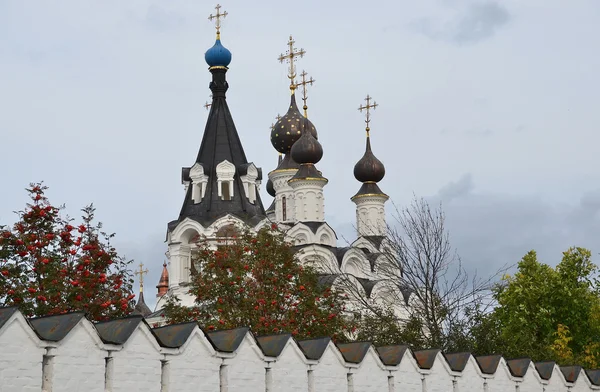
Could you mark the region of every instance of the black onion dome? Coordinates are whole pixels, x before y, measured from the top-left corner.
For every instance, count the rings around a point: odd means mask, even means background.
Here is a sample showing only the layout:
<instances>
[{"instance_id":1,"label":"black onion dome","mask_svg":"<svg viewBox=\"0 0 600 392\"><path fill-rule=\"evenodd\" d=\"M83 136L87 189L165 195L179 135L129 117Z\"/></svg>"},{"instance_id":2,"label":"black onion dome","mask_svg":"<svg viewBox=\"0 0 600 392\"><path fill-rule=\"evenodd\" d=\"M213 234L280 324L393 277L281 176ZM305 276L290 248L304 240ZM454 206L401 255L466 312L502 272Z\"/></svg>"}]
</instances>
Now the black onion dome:
<instances>
[{"instance_id":1,"label":"black onion dome","mask_svg":"<svg viewBox=\"0 0 600 392\"><path fill-rule=\"evenodd\" d=\"M300 164L315 164L319 162L323 155L323 149L321 145L307 129L310 125L308 123L308 119L304 118L303 124L303 131L301 137L293 144L291 151L291 156L294 161Z\"/></svg>"},{"instance_id":2,"label":"black onion dome","mask_svg":"<svg viewBox=\"0 0 600 392\"><path fill-rule=\"evenodd\" d=\"M273 146L279 153L287 154L293 145L301 136L301 123L304 118L297 106L295 99L295 94L292 94L289 108L285 115L278 120L271 132L270 140ZM308 127L315 138L317 138L317 134L313 124L309 122L310 124Z\"/></svg>"},{"instance_id":3,"label":"black onion dome","mask_svg":"<svg viewBox=\"0 0 600 392\"><path fill-rule=\"evenodd\" d=\"M267 192L270 196L275 197L276 194L275 191L273 183L270 178L269 178L266 184L266 188Z\"/></svg>"},{"instance_id":4,"label":"black onion dome","mask_svg":"<svg viewBox=\"0 0 600 392\"><path fill-rule=\"evenodd\" d=\"M370 138L367 136L366 149L365 153L363 156L356 164L354 168L354 175L357 180L364 183L367 182L379 182L385 177L385 168L382 162L375 157L371 149Z\"/></svg>"}]
</instances>

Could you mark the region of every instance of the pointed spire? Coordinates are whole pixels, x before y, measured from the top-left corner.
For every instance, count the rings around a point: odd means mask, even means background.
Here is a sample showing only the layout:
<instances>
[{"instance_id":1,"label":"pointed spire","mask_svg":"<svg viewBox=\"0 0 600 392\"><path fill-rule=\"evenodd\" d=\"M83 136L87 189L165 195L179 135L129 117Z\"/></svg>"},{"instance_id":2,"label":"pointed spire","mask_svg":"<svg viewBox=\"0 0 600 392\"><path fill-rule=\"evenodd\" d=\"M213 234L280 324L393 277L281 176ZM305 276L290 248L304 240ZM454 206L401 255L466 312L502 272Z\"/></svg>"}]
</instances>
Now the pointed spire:
<instances>
[{"instance_id":1,"label":"pointed spire","mask_svg":"<svg viewBox=\"0 0 600 392\"><path fill-rule=\"evenodd\" d=\"M169 285L169 275L167 267L166 260L163 264L163 268L159 282L157 286L156 287L158 292L157 293L157 297L161 297L167 293Z\"/></svg>"}]
</instances>

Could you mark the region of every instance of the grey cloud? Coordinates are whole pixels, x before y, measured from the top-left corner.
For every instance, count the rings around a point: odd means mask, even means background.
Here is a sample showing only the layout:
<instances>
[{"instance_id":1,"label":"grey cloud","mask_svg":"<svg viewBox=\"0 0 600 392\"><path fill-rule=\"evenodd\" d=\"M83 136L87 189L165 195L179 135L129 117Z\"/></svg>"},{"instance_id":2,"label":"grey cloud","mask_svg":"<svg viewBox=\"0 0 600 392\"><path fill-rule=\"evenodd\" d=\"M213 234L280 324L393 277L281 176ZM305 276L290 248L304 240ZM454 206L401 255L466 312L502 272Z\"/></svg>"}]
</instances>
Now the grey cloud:
<instances>
[{"instance_id":1,"label":"grey cloud","mask_svg":"<svg viewBox=\"0 0 600 392\"><path fill-rule=\"evenodd\" d=\"M438 193L438 197L442 200L447 201L451 201L451 200L462 196L463 197L467 195L472 191L473 187L473 182L471 174L465 174L457 181L449 183L442 187Z\"/></svg>"},{"instance_id":2,"label":"grey cloud","mask_svg":"<svg viewBox=\"0 0 600 392\"><path fill-rule=\"evenodd\" d=\"M511 16L507 9L502 6L498 3L493 1L487 1L483 2L470 2L465 5L454 4L457 8L455 15L445 22L431 19L433 18L422 18L414 22L413 27L420 33L434 40L447 41L460 45L473 44L491 37L502 27L506 25L510 20Z\"/></svg>"},{"instance_id":3,"label":"grey cloud","mask_svg":"<svg viewBox=\"0 0 600 392\"><path fill-rule=\"evenodd\" d=\"M473 177L467 173L457 181L449 183L431 198L431 202L441 201L447 217L447 223L453 243L468 268L486 272L495 270L502 266L516 263L528 250L535 249L541 260L549 264L555 264L560 261L561 252L572 246L581 246L590 249L597 254L600 247L600 213L600 190L584 194L579 201L569 204L548 203L538 197L518 196L473 192Z\"/></svg>"}]
</instances>

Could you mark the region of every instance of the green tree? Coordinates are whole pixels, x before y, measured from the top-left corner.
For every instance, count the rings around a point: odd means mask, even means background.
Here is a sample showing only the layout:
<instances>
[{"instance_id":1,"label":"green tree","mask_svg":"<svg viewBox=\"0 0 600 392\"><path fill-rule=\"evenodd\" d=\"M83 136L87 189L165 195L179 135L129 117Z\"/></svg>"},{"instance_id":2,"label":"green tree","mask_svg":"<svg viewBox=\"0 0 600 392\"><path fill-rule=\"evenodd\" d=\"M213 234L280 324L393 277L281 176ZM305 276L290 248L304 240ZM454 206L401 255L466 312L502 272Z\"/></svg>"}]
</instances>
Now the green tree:
<instances>
[{"instance_id":1,"label":"green tree","mask_svg":"<svg viewBox=\"0 0 600 392\"><path fill-rule=\"evenodd\" d=\"M74 223L73 219L60 217L60 208L51 205L44 193L47 187L37 184L31 184L27 191L31 200L23 211L17 212L19 219L12 227L0 226L0 306L17 306L28 317L82 310L95 320L102 320L126 315L133 310L132 280L128 266L129 262L119 256L108 240L113 236L101 232L101 223L94 223L94 209L91 205L83 209L83 216L80 224Z\"/></svg>"},{"instance_id":2,"label":"green tree","mask_svg":"<svg viewBox=\"0 0 600 392\"><path fill-rule=\"evenodd\" d=\"M298 338L330 336L336 339L344 339L345 333L353 330L352 324L346 316L343 296L326 285L319 284L319 274L312 266L300 264L290 244L285 241L284 234L274 226L254 234L247 232L234 234L220 239L216 248L207 242L198 242L198 250L194 253L189 293L195 297L195 307L183 307L176 297L170 297L165 307L165 315L169 323L197 320L209 330L248 326L256 334L267 334L288 331Z\"/></svg>"},{"instance_id":3,"label":"green tree","mask_svg":"<svg viewBox=\"0 0 600 392\"><path fill-rule=\"evenodd\" d=\"M591 260L591 252L585 248L574 247L563 253L562 261L554 268L539 262L535 251L528 252L519 263L517 273L512 276L505 276L494 292L498 305L493 315L497 320L505 346L504 354L510 356L528 356L535 360L554 359L561 363L578 362L598 366L598 342L600 342L600 324L598 314L600 307L600 298L595 278L598 268Z\"/></svg>"}]
</instances>

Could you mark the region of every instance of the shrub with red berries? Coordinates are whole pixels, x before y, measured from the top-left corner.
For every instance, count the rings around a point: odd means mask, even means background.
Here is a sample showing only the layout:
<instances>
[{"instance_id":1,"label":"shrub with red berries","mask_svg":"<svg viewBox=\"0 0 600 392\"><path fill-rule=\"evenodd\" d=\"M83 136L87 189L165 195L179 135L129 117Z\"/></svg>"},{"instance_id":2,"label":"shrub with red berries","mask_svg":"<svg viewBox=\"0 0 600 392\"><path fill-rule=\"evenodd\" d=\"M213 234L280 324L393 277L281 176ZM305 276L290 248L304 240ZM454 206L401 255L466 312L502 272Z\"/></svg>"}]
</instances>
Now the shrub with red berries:
<instances>
[{"instance_id":1,"label":"shrub with red berries","mask_svg":"<svg viewBox=\"0 0 600 392\"><path fill-rule=\"evenodd\" d=\"M102 224L94 222L94 209L92 205L84 208L81 224L75 224L73 219L61 217L59 208L51 205L44 193L47 187L32 183L27 190L31 199L24 211L17 212L19 219L12 227L0 226L0 306L17 306L27 316L37 316L83 310L94 320L102 320L126 315L132 311L134 305L132 289L133 280L128 266L131 262L120 257L109 243L112 236L101 231Z\"/></svg>"},{"instance_id":2,"label":"shrub with red berries","mask_svg":"<svg viewBox=\"0 0 600 392\"><path fill-rule=\"evenodd\" d=\"M259 335L286 332L292 333L297 339L331 335L336 340L343 340L346 332L352 330L353 326L350 320L344 316L344 297L328 286L319 283L319 272L309 265L303 265L299 262L291 245L284 240L284 235L274 225L255 234L247 232L219 239L217 246L201 241L194 253L189 293L196 298L194 307L183 307L176 298L171 297L164 308L167 321L173 323L196 320L207 330L224 329L246 326Z\"/></svg>"}]
</instances>

